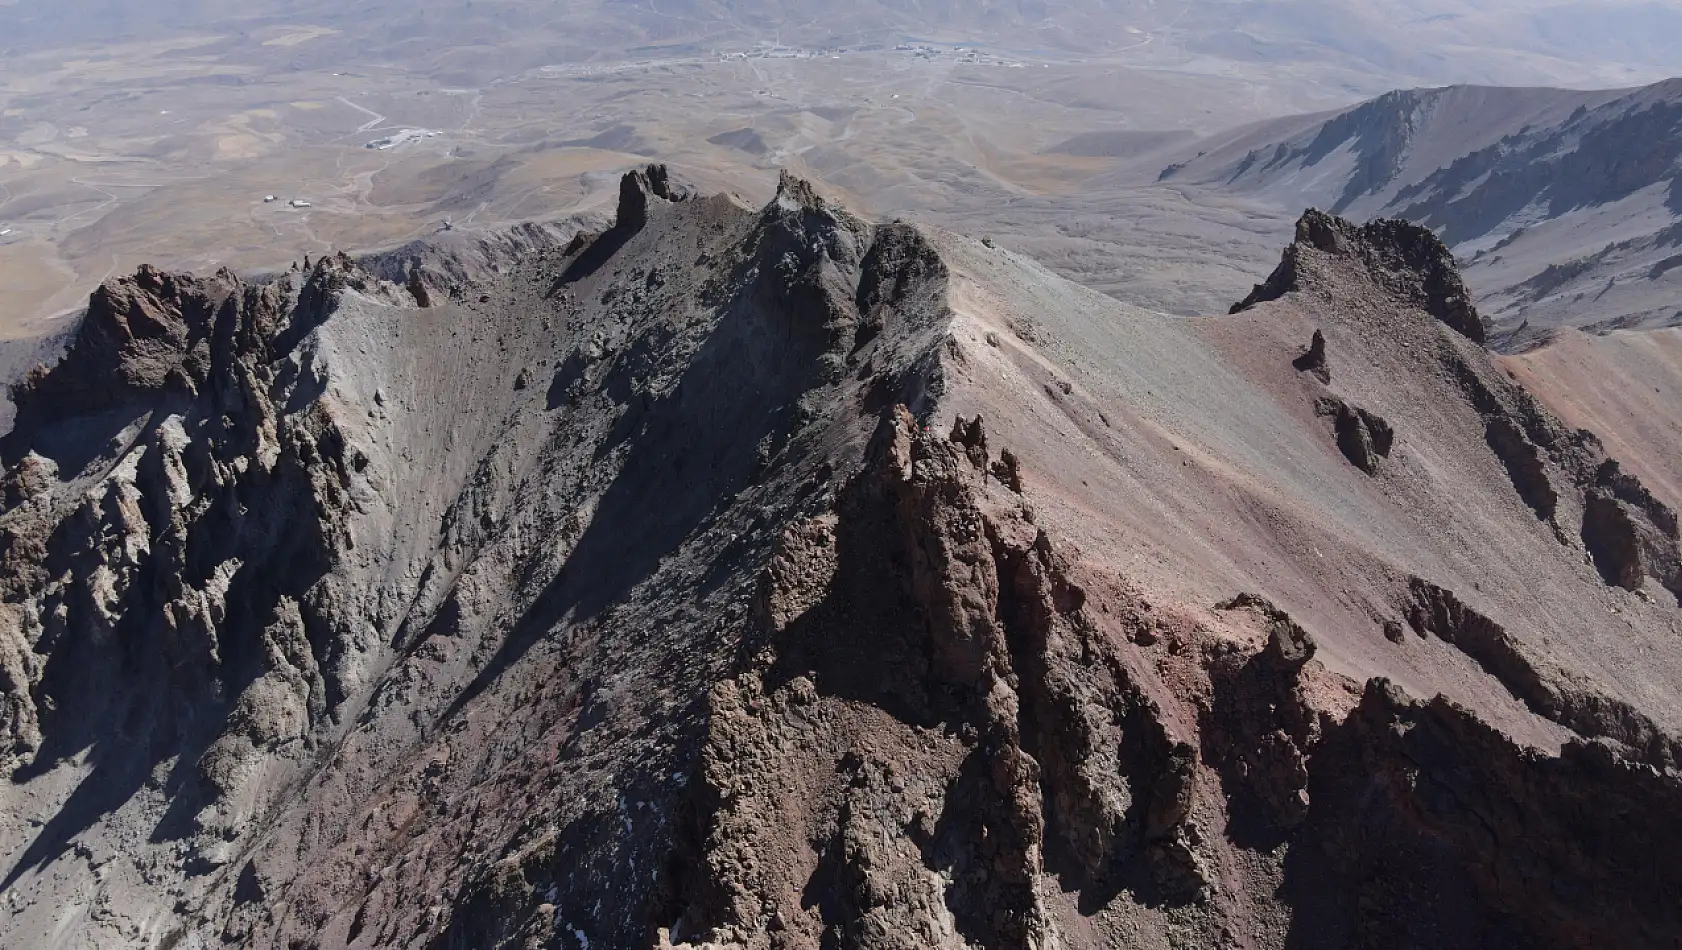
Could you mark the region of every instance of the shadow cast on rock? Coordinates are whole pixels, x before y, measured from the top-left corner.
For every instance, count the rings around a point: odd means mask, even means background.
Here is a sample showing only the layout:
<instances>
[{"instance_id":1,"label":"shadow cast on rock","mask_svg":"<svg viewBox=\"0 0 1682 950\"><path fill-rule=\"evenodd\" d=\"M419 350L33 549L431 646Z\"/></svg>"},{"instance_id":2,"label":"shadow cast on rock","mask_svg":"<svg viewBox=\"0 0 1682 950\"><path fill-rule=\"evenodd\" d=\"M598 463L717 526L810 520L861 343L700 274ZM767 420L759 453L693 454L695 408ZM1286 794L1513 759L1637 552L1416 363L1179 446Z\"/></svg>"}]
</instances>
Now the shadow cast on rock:
<instances>
[{"instance_id":1,"label":"shadow cast on rock","mask_svg":"<svg viewBox=\"0 0 1682 950\"><path fill-rule=\"evenodd\" d=\"M723 300L715 325L692 354L644 341L633 342L601 379L600 386L620 404L620 414L596 454L603 463L622 451L615 477L597 503L594 516L560 570L520 617L492 660L452 707L459 710L543 637L563 625L589 622L657 573L664 561L678 552L746 489L767 477L779 454L806 419L801 397L826 381L821 359L836 345L822 322L808 308L790 305L764 284L750 283L741 293ZM683 361L678 382L659 394L652 385L662 362ZM670 332L657 325L645 331L654 339L666 341Z\"/></svg>"}]
</instances>

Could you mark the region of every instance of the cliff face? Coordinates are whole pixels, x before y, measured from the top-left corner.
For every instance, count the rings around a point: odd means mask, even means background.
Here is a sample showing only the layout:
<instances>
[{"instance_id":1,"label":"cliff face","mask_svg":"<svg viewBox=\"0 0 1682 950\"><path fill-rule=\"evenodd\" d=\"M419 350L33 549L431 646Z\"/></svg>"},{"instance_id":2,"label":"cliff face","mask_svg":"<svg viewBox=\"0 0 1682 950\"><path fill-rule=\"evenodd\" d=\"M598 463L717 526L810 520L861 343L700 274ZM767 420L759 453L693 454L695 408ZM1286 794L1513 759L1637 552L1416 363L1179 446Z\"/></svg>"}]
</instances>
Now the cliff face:
<instances>
[{"instance_id":1,"label":"cliff face","mask_svg":"<svg viewBox=\"0 0 1682 950\"><path fill-rule=\"evenodd\" d=\"M367 567L350 522L358 505L373 493L368 453L350 444L338 409L320 398L326 383L305 336L349 295L396 299L343 259L329 259L268 286L250 287L225 271L206 281L147 269L107 284L94 295L74 343L58 367L36 371L14 391L18 422L2 448L6 457L3 576L7 634L5 756L20 777L43 773L72 758L86 758L97 793L89 811L120 801L148 779L147 768L187 749L205 755L203 774L182 773L179 807L188 809L203 784L205 806L236 793L259 751L297 743L331 714L362 675L366 607L348 579ZM18 869L66 844L49 834ZM208 719L222 717L230 723L220 738Z\"/></svg>"},{"instance_id":2,"label":"cliff face","mask_svg":"<svg viewBox=\"0 0 1682 950\"><path fill-rule=\"evenodd\" d=\"M19 387L0 516L0 668L6 765L7 943L68 946L746 947L1449 946L1666 946L1676 933L1677 846L1664 831L1680 800L1676 519L1665 501L1506 375L1476 343L1482 326L1445 251L1426 231L1309 215L1277 275L1231 317L1184 323L1125 308L1001 251L921 228L863 221L792 178L762 210L687 194L660 168L626 176L616 224L563 244L552 231L513 236L460 266L412 249L368 267L335 256L262 285L144 271L100 289L66 358Z\"/></svg>"}]
</instances>

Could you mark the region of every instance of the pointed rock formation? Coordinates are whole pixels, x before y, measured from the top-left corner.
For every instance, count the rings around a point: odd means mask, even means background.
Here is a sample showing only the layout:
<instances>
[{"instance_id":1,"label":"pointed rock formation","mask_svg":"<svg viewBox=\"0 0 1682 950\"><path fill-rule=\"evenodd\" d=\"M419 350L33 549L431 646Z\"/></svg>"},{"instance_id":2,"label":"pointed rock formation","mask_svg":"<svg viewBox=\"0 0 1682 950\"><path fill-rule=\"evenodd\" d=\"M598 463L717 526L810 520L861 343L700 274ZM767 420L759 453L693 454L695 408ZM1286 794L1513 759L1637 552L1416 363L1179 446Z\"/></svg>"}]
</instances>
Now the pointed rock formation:
<instances>
[{"instance_id":1,"label":"pointed rock formation","mask_svg":"<svg viewBox=\"0 0 1682 950\"><path fill-rule=\"evenodd\" d=\"M1233 307L1234 314L1314 285L1318 269L1338 266L1335 261L1353 261L1384 291L1418 306L1454 330L1478 344L1484 344L1487 334L1451 252L1431 231L1400 220L1376 220L1362 227L1317 210L1308 210L1297 224L1295 242L1287 249L1279 267L1243 301Z\"/></svg>"}]
</instances>

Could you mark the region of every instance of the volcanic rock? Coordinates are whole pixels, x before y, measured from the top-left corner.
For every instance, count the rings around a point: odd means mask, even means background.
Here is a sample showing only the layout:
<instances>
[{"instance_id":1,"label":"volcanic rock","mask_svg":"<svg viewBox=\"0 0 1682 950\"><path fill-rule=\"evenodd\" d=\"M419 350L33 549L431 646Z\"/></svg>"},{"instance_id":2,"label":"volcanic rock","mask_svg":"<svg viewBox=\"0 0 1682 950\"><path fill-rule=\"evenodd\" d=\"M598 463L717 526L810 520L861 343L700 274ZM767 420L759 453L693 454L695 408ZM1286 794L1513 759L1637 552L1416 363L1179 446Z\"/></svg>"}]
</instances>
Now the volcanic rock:
<instances>
[{"instance_id":1,"label":"volcanic rock","mask_svg":"<svg viewBox=\"0 0 1682 950\"><path fill-rule=\"evenodd\" d=\"M17 387L18 425L0 446L0 727L8 809L5 944L18 946L1036 948L1131 945L1668 947L1675 941L1682 704L1675 599L1648 596L1647 581L1677 589L1675 502L1500 369L1442 246L1418 229L1308 215L1278 274L1235 315L1184 322L1128 308L1013 256L928 227L870 222L789 175L764 207L689 194L653 168L626 176L612 226L577 222L479 247L466 262L414 249L363 263L337 254L264 282L141 271L98 290L64 359ZM1339 354L1335 387L1289 368L1309 336Z\"/></svg>"}]
</instances>

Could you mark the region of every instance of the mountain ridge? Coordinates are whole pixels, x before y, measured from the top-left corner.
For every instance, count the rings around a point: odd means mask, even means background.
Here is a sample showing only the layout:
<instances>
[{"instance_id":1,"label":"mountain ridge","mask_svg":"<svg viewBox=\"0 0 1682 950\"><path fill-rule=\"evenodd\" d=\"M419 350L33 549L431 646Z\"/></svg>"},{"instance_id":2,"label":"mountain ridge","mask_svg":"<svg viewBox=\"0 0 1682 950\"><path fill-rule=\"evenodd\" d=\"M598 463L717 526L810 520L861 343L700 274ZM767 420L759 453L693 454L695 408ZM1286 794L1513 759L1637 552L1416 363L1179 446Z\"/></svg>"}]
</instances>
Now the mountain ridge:
<instances>
[{"instance_id":1,"label":"mountain ridge","mask_svg":"<svg viewBox=\"0 0 1682 950\"><path fill-rule=\"evenodd\" d=\"M1274 289L1233 315L1180 321L1115 302L1007 251L929 227L865 220L790 175L764 207L686 192L660 167L626 175L614 224L567 240L530 238L471 275L411 250L385 260L391 281L338 254L260 284L141 271L102 288L65 360L22 384L0 497L9 809L38 819L7 826L9 941L194 946L1076 947L1197 941L1245 945L1661 945L1678 923L1662 892L1682 876L1664 817L1682 797L1674 619L1682 572L1670 484L1637 477L1668 450L1603 406L1606 443L1647 447L1627 472L1474 342L1452 260L1427 230L1306 215ZM49 936L90 881L98 895L66 938Z\"/></svg>"}]
</instances>

